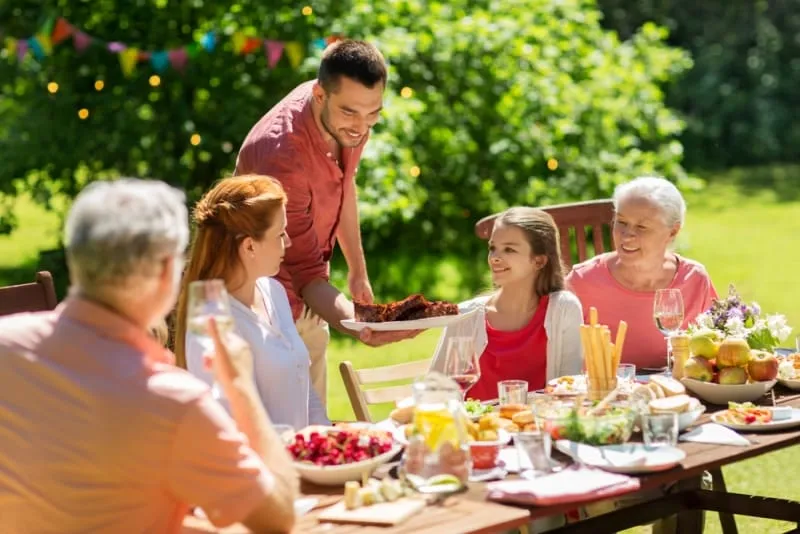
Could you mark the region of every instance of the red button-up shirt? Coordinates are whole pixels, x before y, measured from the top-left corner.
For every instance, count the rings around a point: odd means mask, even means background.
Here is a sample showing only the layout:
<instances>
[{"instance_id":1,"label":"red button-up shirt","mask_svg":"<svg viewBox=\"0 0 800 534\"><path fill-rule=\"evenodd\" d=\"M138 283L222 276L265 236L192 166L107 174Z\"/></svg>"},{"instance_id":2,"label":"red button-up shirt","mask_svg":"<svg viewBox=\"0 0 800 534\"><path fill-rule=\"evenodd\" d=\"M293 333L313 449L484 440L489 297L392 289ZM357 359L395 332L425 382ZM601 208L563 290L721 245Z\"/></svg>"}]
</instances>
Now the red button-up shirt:
<instances>
[{"instance_id":1,"label":"red button-up shirt","mask_svg":"<svg viewBox=\"0 0 800 534\"><path fill-rule=\"evenodd\" d=\"M299 317L303 307L300 295L304 287L316 279L329 280L329 263L335 243L344 196L354 193L357 166L367 139L358 147L342 149L340 166L314 119L311 104L313 81L302 83L261 118L248 134L238 154L235 175L258 174L271 176L281 182L288 195L287 216L287 231L293 245L287 249L283 264L277 277L286 289L295 319Z\"/></svg>"}]
</instances>

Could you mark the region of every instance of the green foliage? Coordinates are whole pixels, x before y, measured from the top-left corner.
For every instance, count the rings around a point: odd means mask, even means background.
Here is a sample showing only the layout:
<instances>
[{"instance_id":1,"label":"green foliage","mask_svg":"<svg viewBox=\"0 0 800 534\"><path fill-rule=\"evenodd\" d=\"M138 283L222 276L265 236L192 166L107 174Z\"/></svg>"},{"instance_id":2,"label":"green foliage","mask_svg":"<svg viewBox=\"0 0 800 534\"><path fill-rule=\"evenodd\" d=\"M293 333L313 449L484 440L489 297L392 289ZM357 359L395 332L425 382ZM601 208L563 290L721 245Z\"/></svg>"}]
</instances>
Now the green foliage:
<instances>
[{"instance_id":1,"label":"green foliage","mask_svg":"<svg viewBox=\"0 0 800 534\"><path fill-rule=\"evenodd\" d=\"M407 251L409 256L422 244L428 254L452 253L475 260L473 272L461 273L476 288L484 271L478 258L483 245L473 237L473 224L479 217L516 204L539 205L608 196L616 184L644 173L660 173L678 181L686 176L679 163L683 150L676 138L684 125L664 104L662 86L691 65L687 54L664 45L666 30L649 24L625 43L600 26L600 14L593 1L514 0L506 2L387 0L379 3L360 2L341 19L345 33L366 32L363 36L379 44L392 68L386 117L362 163L365 246L371 251ZM387 293L397 294L409 290L403 278L381 288ZM401 97L404 86L414 91L410 99ZM421 171L417 178L411 172L416 166Z\"/></svg>"},{"instance_id":2,"label":"green foliage","mask_svg":"<svg viewBox=\"0 0 800 534\"><path fill-rule=\"evenodd\" d=\"M798 161L797 147L800 142L800 103L795 94L800 80L800 0L731 2L724 0L688 3L682 0L656 1L598 0L606 16L605 23L626 38L647 21L653 21L671 28L670 44L689 50L694 60L694 67L668 93L668 103L685 114L688 126L681 139L686 149L686 163L690 169Z\"/></svg>"},{"instance_id":3,"label":"green foliage","mask_svg":"<svg viewBox=\"0 0 800 534\"><path fill-rule=\"evenodd\" d=\"M373 40L386 55L392 69L384 116L366 150L359 177L363 233L373 281L380 296L456 286L455 281L472 290L484 286L483 244L472 236L475 219L515 204L539 205L608 196L617 183L645 173L659 173L677 181L686 177L680 163L682 122L664 106L663 87L691 65L685 52L665 46L666 30L649 23L624 43L600 25L601 14L593 0L511 0L502 3L483 0L422 1L408 0L314 2L312 17L302 16L297 2L243 0L230 4L197 0L191 3L50 0L43 5L29 0L0 8L0 23L12 36L29 36L41 25L40 13L60 14L104 41L118 40L156 50L180 46L212 28L227 34L240 29L254 35L305 42L334 33ZM315 58L310 58L301 69L290 69L285 59L275 71L268 70L263 55L233 56L230 39L221 39L218 52L196 54L183 76L171 69L162 74L159 88L149 86L150 66L141 64L132 79L123 78L117 56L93 48L81 56L66 43L43 62L0 60L0 141L0 191L9 191L11 179L27 178L32 196L45 203L53 192L74 196L87 181L122 175L154 176L186 188L192 200L234 165L235 151L253 123L296 84L314 75ZM449 255L475 267L428 271L418 259L421 246L434 259ZM194 132L203 137L197 148L188 142ZM51 80L60 84L53 96L45 88ZM88 120L78 119L78 108L90 109ZM102 92L93 88L97 78L106 82ZM409 275L423 285L410 288ZM398 257L412 258L409 263L396 262Z\"/></svg>"}]
</instances>

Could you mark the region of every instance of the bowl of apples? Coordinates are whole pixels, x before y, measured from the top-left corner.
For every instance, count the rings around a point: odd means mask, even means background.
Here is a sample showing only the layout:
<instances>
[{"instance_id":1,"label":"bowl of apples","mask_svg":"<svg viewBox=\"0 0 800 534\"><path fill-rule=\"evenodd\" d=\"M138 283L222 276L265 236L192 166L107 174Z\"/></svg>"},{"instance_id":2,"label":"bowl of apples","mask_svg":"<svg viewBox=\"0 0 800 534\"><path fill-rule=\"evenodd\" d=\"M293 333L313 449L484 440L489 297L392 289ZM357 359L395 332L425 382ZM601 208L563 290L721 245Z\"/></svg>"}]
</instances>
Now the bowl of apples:
<instances>
[{"instance_id":1,"label":"bowl of apples","mask_svg":"<svg viewBox=\"0 0 800 534\"><path fill-rule=\"evenodd\" d=\"M753 402L769 392L777 382L778 370L778 360L775 355L767 351L751 350L745 340L728 338L721 343L715 358L706 358L695 355L688 359L684 365L682 382L686 388L702 400L712 404L727 406L728 402Z\"/></svg>"}]
</instances>

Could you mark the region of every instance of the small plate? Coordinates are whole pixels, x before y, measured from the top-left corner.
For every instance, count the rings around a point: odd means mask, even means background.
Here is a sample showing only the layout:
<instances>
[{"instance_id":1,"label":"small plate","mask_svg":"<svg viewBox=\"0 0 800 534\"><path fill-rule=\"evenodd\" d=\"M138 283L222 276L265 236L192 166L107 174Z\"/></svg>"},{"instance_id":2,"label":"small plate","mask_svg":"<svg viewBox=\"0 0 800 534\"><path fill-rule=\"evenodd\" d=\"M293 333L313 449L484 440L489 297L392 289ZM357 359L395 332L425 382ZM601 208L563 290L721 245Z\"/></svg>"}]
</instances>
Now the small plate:
<instances>
[{"instance_id":1,"label":"small plate","mask_svg":"<svg viewBox=\"0 0 800 534\"><path fill-rule=\"evenodd\" d=\"M800 409L793 408L791 418L765 423L739 424L735 423L725 422L720 416L723 412L717 412L711 416L711 421L735 430L748 432L780 430L800 426Z\"/></svg>"},{"instance_id":2,"label":"small plate","mask_svg":"<svg viewBox=\"0 0 800 534\"><path fill-rule=\"evenodd\" d=\"M577 461L590 466L597 467L610 472L632 474L649 473L663 471L673 468L686 458L686 453L677 447L648 447L640 443L630 443L618 445L609 445L596 447L565 440L559 440L555 442L557 449Z\"/></svg>"},{"instance_id":3,"label":"small plate","mask_svg":"<svg viewBox=\"0 0 800 534\"><path fill-rule=\"evenodd\" d=\"M457 323L470 317L479 311L480 308L476 308L465 313L406 321L393 321L373 323L350 320L342 320L340 324L350 330L359 331L368 328L374 331L396 331L423 330L434 328L445 327Z\"/></svg>"},{"instance_id":4,"label":"small plate","mask_svg":"<svg viewBox=\"0 0 800 534\"><path fill-rule=\"evenodd\" d=\"M778 381L783 386L793 390L800 390L800 379L794 379L792 380L779 378Z\"/></svg>"}]
</instances>

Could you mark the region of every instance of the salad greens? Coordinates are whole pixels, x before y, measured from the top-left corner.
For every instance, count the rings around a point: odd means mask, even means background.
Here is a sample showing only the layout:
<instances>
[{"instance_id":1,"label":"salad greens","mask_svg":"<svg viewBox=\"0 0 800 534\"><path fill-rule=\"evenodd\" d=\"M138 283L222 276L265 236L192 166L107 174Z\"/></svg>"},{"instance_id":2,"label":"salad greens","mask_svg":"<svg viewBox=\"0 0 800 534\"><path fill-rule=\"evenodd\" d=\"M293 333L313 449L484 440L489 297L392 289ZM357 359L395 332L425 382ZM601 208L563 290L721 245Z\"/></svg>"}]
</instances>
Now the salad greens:
<instances>
[{"instance_id":1,"label":"salad greens","mask_svg":"<svg viewBox=\"0 0 800 534\"><path fill-rule=\"evenodd\" d=\"M580 414L578 410L571 408L565 413L555 414L546 418L545 427L550 433L553 439L567 439L572 441L594 445L620 444L626 442L630 437L633 427L634 413L629 409L618 407L610 407L601 415Z\"/></svg>"},{"instance_id":2,"label":"salad greens","mask_svg":"<svg viewBox=\"0 0 800 534\"><path fill-rule=\"evenodd\" d=\"M490 405L484 404L477 400L469 398L464 402L464 406L466 410L468 415L473 416L478 416L483 415L489 413L493 411L493 407Z\"/></svg>"}]
</instances>

